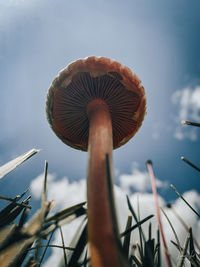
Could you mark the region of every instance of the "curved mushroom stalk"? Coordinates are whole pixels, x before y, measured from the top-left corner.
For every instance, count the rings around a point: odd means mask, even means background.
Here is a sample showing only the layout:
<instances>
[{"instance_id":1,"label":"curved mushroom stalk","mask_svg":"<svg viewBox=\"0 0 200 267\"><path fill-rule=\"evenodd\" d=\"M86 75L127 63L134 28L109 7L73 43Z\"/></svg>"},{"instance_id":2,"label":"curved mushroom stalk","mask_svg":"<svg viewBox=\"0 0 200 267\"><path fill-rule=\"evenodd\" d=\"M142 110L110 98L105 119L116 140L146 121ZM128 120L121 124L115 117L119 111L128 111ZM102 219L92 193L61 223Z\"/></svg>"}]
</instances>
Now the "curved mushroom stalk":
<instances>
[{"instance_id":1,"label":"curved mushroom stalk","mask_svg":"<svg viewBox=\"0 0 200 267\"><path fill-rule=\"evenodd\" d=\"M112 124L109 109L104 100L96 99L90 102L87 107L87 111L89 118L89 132L88 151L89 155L88 162L87 187L88 213L88 231L90 243L92 266L119 266L119 260L115 238L113 231L113 224L111 216L109 199L108 198L108 187L106 169L106 154L109 154L110 165L112 160L112 151L113 147L112 132Z\"/></svg>"}]
</instances>

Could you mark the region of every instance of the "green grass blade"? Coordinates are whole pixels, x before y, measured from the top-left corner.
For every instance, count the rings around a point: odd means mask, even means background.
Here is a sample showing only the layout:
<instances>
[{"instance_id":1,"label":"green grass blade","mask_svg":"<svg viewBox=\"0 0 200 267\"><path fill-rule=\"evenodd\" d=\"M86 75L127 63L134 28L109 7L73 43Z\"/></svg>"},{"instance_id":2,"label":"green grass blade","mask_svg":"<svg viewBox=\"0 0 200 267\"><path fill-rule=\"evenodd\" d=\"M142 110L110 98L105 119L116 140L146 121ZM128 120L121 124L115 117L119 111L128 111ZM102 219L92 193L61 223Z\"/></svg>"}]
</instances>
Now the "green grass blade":
<instances>
[{"instance_id":1,"label":"green grass blade","mask_svg":"<svg viewBox=\"0 0 200 267\"><path fill-rule=\"evenodd\" d=\"M132 261L136 263L136 266L141 267L143 267L141 260L136 256L134 255L132 255L131 258Z\"/></svg>"},{"instance_id":2,"label":"green grass blade","mask_svg":"<svg viewBox=\"0 0 200 267\"><path fill-rule=\"evenodd\" d=\"M174 186L175 185L170 184L172 185L170 185L177 194L187 205L199 218L200 216L200 214L188 203L185 199L178 191Z\"/></svg>"},{"instance_id":3,"label":"green grass blade","mask_svg":"<svg viewBox=\"0 0 200 267\"><path fill-rule=\"evenodd\" d=\"M81 224L74 237L70 245L70 247L74 247L76 249L68 254L68 267L73 267L78 265L78 261L86 245L88 240L87 233L87 224L85 219ZM58 266L63 266L63 258L61 262L62 263Z\"/></svg>"},{"instance_id":4,"label":"green grass blade","mask_svg":"<svg viewBox=\"0 0 200 267\"><path fill-rule=\"evenodd\" d=\"M65 247L64 238L63 234L62 229L63 228L59 227L61 237L62 245L64 247ZM67 267L67 259L65 250L63 247L63 251L64 259L64 263L65 265L63 266Z\"/></svg>"},{"instance_id":5,"label":"green grass blade","mask_svg":"<svg viewBox=\"0 0 200 267\"><path fill-rule=\"evenodd\" d=\"M130 232L137 228L139 228L140 224L141 225L153 217L154 217L154 215L150 215L140 221L137 222L139 223L137 223L125 231L120 234L120 237L123 237Z\"/></svg>"},{"instance_id":6,"label":"green grass blade","mask_svg":"<svg viewBox=\"0 0 200 267\"><path fill-rule=\"evenodd\" d=\"M142 230L141 225L141 223L140 225L137 217L131 204L128 196L125 197L127 197L127 201L128 207L134 218L138 226L139 231L140 243L142 249L143 245L143 241L141 240L144 240L144 243L146 241L145 236ZM141 257L143 257L143 252L141 249L141 253L142 253Z\"/></svg>"},{"instance_id":7,"label":"green grass blade","mask_svg":"<svg viewBox=\"0 0 200 267\"><path fill-rule=\"evenodd\" d=\"M129 256L130 240L131 235L131 231L127 233L124 238L123 245L124 254L126 257L127 259ZM129 215L127 219L126 228L125 227L125 232L131 227L132 223L132 216Z\"/></svg>"},{"instance_id":8,"label":"green grass blade","mask_svg":"<svg viewBox=\"0 0 200 267\"><path fill-rule=\"evenodd\" d=\"M157 263L156 267L160 267L161 265L161 259L160 244L160 232L158 228L157 233Z\"/></svg>"},{"instance_id":9,"label":"green grass blade","mask_svg":"<svg viewBox=\"0 0 200 267\"><path fill-rule=\"evenodd\" d=\"M116 213L114 197L113 186L113 181L111 173L110 166L109 154L106 154L106 168L108 191L108 198L110 206L110 210L112 221L113 235L114 233L115 242L117 250L119 262L121 266L129 266L128 261L125 256L123 250L120 238L119 237L118 223Z\"/></svg>"},{"instance_id":10,"label":"green grass blade","mask_svg":"<svg viewBox=\"0 0 200 267\"><path fill-rule=\"evenodd\" d=\"M21 155L5 164L0 167L0 179L1 179L6 175L12 171L18 166L40 151L40 150L35 149L31 149L31 150Z\"/></svg>"},{"instance_id":11,"label":"green grass blade","mask_svg":"<svg viewBox=\"0 0 200 267\"><path fill-rule=\"evenodd\" d=\"M53 235L55 231L55 228L50 234L49 238L48 239L47 245L46 245L42 255L39 263L38 266L39 267L41 266L43 260L47 250L51 241Z\"/></svg>"},{"instance_id":12,"label":"green grass blade","mask_svg":"<svg viewBox=\"0 0 200 267\"><path fill-rule=\"evenodd\" d=\"M152 240L147 240L144 245L145 245L144 248L144 254L143 265L146 266L150 267L154 267L154 239L150 239Z\"/></svg>"},{"instance_id":13,"label":"green grass blade","mask_svg":"<svg viewBox=\"0 0 200 267\"><path fill-rule=\"evenodd\" d=\"M115 236L118 237L119 233L117 220L116 211L114 200L113 188L113 184L111 175L110 166L109 156L110 155L106 154L106 169L107 177L108 189L109 201L111 214L113 226L113 231Z\"/></svg>"}]
</instances>

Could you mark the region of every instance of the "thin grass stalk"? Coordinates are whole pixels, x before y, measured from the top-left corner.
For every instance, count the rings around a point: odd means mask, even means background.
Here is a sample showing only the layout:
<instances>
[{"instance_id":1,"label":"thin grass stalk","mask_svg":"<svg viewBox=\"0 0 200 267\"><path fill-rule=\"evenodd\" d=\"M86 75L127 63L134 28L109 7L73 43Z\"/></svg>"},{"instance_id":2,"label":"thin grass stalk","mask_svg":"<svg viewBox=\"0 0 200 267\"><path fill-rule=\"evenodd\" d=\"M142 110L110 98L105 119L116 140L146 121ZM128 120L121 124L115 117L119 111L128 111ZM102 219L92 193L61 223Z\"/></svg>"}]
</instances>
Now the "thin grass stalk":
<instances>
[{"instance_id":1,"label":"thin grass stalk","mask_svg":"<svg viewBox=\"0 0 200 267\"><path fill-rule=\"evenodd\" d=\"M164 233L161 220L159 209L159 205L157 191L156 186L154 173L153 172L152 163L149 159L149 161L147 161L147 166L149 173L151 181L152 189L154 197L156 209L157 217L160 231L162 240L163 241L165 257L166 257L167 266L169 267L173 267L172 266L170 258L166 241L164 234Z\"/></svg>"},{"instance_id":2,"label":"thin grass stalk","mask_svg":"<svg viewBox=\"0 0 200 267\"><path fill-rule=\"evenodd\" d=\"M0 198L2 200L4 200L9 201L13 203L17 206L23 207L31 209L32 207L23 203L21 203L15 202L19 199L16 200L16 198L13 199L13 198L6 197L1 195Z\"/></svg>"},{"instance_id":3,"label":"thin grass stalk","mask_svg":"<svg viewBox=\"0 0 200 267\"><path fill-rule=\"evenodd\" d=\"M124 236L135 229L139 227L139 225L141 225L145 222L153 217L154 217L154 215L150 215L148 216L134 225L132 226L131 227L120 234L120 237L123 237Z\"/></svg>"},{"instance_id":4,"label":"thin grass stalk","mask_svg":"<svg viewBox=\"0 0 200 267\"><path fill-rule=\"evenodd\" d=\"M59 245L49 244L47 245L41 245L38 247L44 248L48 248L49 247L63 249L73 251L76 249L74 248L68 247ZM27 250L34 250L38 248L36 247L32 247Z\"/></svg>"},{"instance_id":5,"label":"thin grass stalk","mask_svg":"<svg viewBox=\"0 0 200 267\"><path fill-rule=\"evenodd\" d=\"M200 216L200 214L188 203L185 199L178 191L172 183L171 185L170 185L177 194L187 205L199 218Z\"/></svg>"},{"instance_id":6,"label":"thin grass stalk","mask_svg":"<svg viewBox=\"0 0 200 267\"><path fill-rule=\"evenodd\" d=\"M196 257L195 261L192 256L187 253L185 254L187 258L191 263L192 265L193 263L194 267L199 267L200 266L200 262ZM179 245L175 243L175 242L171 240L171 243L178 249L179 249L178 246ZM183 250L182 246L181 248L181 252Z\"/></svg>"},{"instance_id":7,"label":"thin grass stalk","mask_svg":"<svg viewBox=\"0 0 200 267\"><path fill-rule=\"evenodd\" d=\"M49 162L45 161L44 172L44 177L43 190L41 200L41 206L44 205L45 201L46 203L47 197L47 181L48 167L48 163Z\"/></svg>"},{"instance_id":8,"label":"thin grass stalk","mask_svg":"<svg viewBox=\"0 0 200 267\"><path fill-rule=\"evenodd\" d=\"M63 249L64 259L65 267L67 267L67 260L66 253L64 247L65 247L64 238L61 226L59 226L60 233L61 237L62 245L63 245Z\"/></svg>"},{"instance_id":9,"label":"thin grass stalk","mask_svg":"<svg viewBox=\"0 0 200 267\"><path fill-rule=\"evenodd\" d=\"M195 251L193 239L192 228L189 229L190 236L190 240L189 247L190 255L195 261L196 259L196 251ZM195 267L194 266L191 262L191 267Z\"/></svg>"},{"instance_id":10,"label":"thin grass stalk","mask_svg":"<svg viewBox=\"0 0 200 267\"><path fill-rule=\"evenodd\" d=\"M200 123L193 122L189 121L184 121L183 119L182 124L190 125L193 126L200 127Z\"/></svg>"},{"instance_id":11,"label":"thin grass stalk","mask_svg":"<svg viewBox=\"0 0 200 267\"><path fill-rule=\"evenodd\" d=\"M157 253L157 267L160 267L161 265L161 260L160 245L160 232L158 228L157 233L157 248L158 246Z\"/></svg>"},{"instance_id":12,"label":"thin grass stalk","mask_svg":"<svg viewBox=\"0 0 200 267\"><path fill-rule=\"evenodd\" d=\"M162 212L166 218L173 232L177 243L179 247L179 251L181 251L180 246L181 248L180 243L178 237L174 228L169 218L162 207L160 208Z\"/></svg>"},{"instance_id":13,"label":"thin grass stalk","mask_svg":"<svg viewBox=\"0 0 200 267\"><path fill-rule=\"evenodd\" d=\"M152 223L150 221L149 225L149 229L148 233L149 231L149 235L148 239L151 240L152 238Z\"/></svg>"},{"instance_id":14,"label":"thin grass stalk","mask_svg":"<svg viewBox=\"0 0 200 267\"><path fill-rule=\"evenodd\" d=\"M44 251L42 255L39 263L38 266L39 267L41 266L43 260L46 253L47 249L48 248L51 241L51 240L56 228L51 232L51 233L46 246L45 247Z\"/></svg>"},{"instance_id":15,"label":"thin grass stalk","mask_svg":"<svg viewBox=\"0 0 200 267\"><path fill-rule=\"evenodd\" d=\"M189 229L189 228L185 223L181 217L176 211L173 207L172 205L171 208L173 212L176 217L180 222L188 233ZM194 243L199 251L200 253L200 247L196 239L193 237Z\"/></svg>"},{"instance_id":16,"label":"thin grass stalk","mask_svg":"<svg viewBox=\"0 0 200 267\"><path fill-rule=\"evenodd\" d=\"M195 165L189 161L189 160L182 156L181 159L182 160L186 163L192 167L196 170L200 172L200 168Z\"/></svg>"},{"instance_id":17,"label":"thin grass stalk","mask_svg":"<svg viewBox=\"0 0 200 267\"><path fill-rule=\"evenodd\" d=\"M138 267L143 267L142 264L141 260L137 257L137 256L133 255L131 256L131 260L135 262L136 263Z\"/></svg>"},{"instance_id":18,"label":"thin grass stalk","mask_svg":"<svg viewBox=\"0 0 200 267\"><path fill-rule=\"evenodd\" d=\"M142 238L142 230L141 225L137 226L139 227L140 243L142 254L142 259L144 257L143 250L144 252L144 248ZM139 199L138 198L139 198L137 194L137 204L138 219L140 222L140 214L139 203ZM145 240L144 242L146 242Z\"/></svg>"}]
</instances>

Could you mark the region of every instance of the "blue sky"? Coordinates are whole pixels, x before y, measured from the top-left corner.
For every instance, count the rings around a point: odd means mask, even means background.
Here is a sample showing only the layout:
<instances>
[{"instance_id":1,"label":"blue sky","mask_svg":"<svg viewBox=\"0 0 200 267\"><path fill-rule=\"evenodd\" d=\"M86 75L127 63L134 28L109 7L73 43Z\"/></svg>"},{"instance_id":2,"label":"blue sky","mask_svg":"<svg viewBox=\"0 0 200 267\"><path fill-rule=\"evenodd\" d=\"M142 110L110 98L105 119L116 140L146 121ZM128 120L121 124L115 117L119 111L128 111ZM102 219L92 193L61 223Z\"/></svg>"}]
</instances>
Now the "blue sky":
<instances>
[{"instance_id":1,"label":"blue sky","mask_svg":"<svg viewBox=\"0 0 200 267\"><path fill-rule=\"evenodd\" d=\"M152 192L147 183L145 162L149 159L153 160L155 173L158 180L158 188L160 196L167 201L174 201L177 197L168 184L173 183L180 192L185 193L194 205L200 193L199 174L179 159L184 156L199 166L200 154L199 150L200 130L193 127L181 125L181 119L200 121L200 0L159 0L128 0L124 1L116 0L78 0L72 1L56 0L0 0L0 78L1 82L0 113L0 165L25 152L32 148L40 148L41 152L18 168L1 181L1 195L14 196L22 192L31 184L37 184L37 178L42 173L45 159L49 162L49 172L57 177L50 189L62 183L67 184L69 189L69 199L74 199L86 174L87 153L75 150L63 144L55 135L50 128L46 119L45 104L47 91L52 81L59 71L74 60L92 55L97 56L105 56L116 60L129 67L141 80L147 94L147 115L140 130L133 139L113 153L116 183L127 193L141 192L145 194ZM32 190L33 196L37 190L37 185ZM34 203L38 203L36 195ZM58 204L63 202L58 198Z\"/></svg>"},{"instance_id":2,"label":"blue sky","mask_svg":"<svg viewBox=\"0 0 200 267\"><path fill-rule=\"evenodd\" d=\"M189 99L186 107L182 105L183 93L175 93L188 87L190 98L195 90L200 84L200 52L199 15L200 5L199 1L145 1L129 0L125 2L113 0L107 1L40 1L36 0L24 1L1 1L0 26L1 95L0 104L1 134L0 138L1 164L34 147L42 149L40 154L20 168L2 182L8 192L14 194L21 190L21 182L25 186L29 185L31 179L38 175L43 169L44 160L49 161L50 171L56 173L60 177L66 175L72 180L85 177L86 170L87 154L67 147L53 134L46 120L45 109L46 94L51 82L58 72L73 60L92 55L109 57L115 59L131 68L141 79L147 95L147 114L141 129L129 143L114 152L114 166L118 173L131 173L134 161L138 163L141 170L145 170L145 161L150 158L153 160L156 174L160 179L175 183L181 192L187 189L195 188L200 191L196 172L182 162L179 158L183 155L198 165L199 152L198 148L199 136L198 129L180 125L180 109L187 109L187 119L193 119L193 112L188 106L194 104ZM174 193L170 189L162 193L169 199L175 197ZM199 94L195 111L199 115ZM177 130L179 134L175 137Z\"/></svg>"}]
</instances>

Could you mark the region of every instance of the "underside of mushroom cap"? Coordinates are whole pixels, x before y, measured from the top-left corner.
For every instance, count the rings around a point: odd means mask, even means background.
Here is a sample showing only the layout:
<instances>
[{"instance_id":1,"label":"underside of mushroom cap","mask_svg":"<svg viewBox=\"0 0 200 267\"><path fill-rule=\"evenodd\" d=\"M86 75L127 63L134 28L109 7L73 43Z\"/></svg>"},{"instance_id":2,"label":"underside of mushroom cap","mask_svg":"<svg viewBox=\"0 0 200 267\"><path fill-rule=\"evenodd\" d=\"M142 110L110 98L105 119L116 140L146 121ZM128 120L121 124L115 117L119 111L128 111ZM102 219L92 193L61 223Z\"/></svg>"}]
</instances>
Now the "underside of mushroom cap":
<instances>
[{"instance_id":1,"label":"underside of mushroom cap","mask_svg":"<svg viewBox=\"0 0 200 267\"><path fill-rule=\"evenodd\" d=\"M104 57L96 57L92 56L85 59L80 59L70 64L64 69L59 74L54 80L48 91L46 107L47 118L53 130L62 141L71 147L82 150L87 151L89 131L89 121L87 113L87 104L94 99L99 98L105 101L108 106L111 115L113 132L113 147L114 149L126 143L137 131L140 127L144 118L146 111L146 99L144 89L140 81L137 77L128 67L124 66L117 62Z\"/></svg>"}]
</instances>

